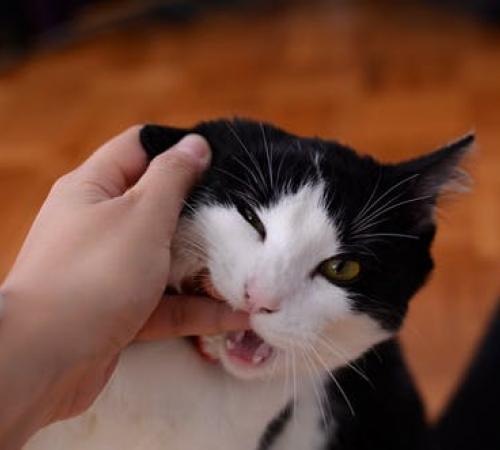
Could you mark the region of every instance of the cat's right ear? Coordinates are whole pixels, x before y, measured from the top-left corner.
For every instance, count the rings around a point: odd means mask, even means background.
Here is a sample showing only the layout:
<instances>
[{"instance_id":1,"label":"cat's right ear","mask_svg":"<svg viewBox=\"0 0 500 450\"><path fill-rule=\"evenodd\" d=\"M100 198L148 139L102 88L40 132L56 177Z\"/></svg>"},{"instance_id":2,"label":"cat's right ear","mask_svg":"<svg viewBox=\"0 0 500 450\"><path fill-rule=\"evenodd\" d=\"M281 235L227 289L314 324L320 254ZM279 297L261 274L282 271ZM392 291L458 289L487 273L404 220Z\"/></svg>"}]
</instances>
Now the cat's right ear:
<instances>
[{"instance_id":1,"label":"cat's right ear","mask_svg":"<svg viewBox=\"0 0 500 450\"><path fill-rule=\"evenodd\" d=\"M172 127L160 126L161 125L147 124L140 131L139 138L141 144L145 150L150 160L161 153L173 146L189 133L193 132L192 130Z\"/></svg>"}]
</instances>

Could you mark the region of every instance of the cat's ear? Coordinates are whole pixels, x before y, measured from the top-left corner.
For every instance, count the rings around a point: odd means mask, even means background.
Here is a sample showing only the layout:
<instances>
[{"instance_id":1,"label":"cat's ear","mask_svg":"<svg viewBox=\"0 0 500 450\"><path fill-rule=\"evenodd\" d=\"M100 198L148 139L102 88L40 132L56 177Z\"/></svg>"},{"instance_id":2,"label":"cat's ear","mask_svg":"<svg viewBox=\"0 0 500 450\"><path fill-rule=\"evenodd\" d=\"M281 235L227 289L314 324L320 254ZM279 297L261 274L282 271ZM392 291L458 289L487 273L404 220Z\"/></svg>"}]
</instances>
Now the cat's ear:
<instances>
[{"instance_id":1,"label":"cat's ear","mask_svg":"<svg viewBox=\"0 0 500 450\"><path fill-rule=\"evenodd\" d=\"M475 136L471 133L435 151L420 157L395 165L398 174L398 178L404 180L410 180L413 207L420 220L416 221L421 224L433 222L434 207L439 196L446 192L462 192L467 189L469 182L469 177L460 166L464 158L474 147Z\"/></svg>"},{"instance_id":2,"label":"cat's ear","mask_svg":"<svg viewBox=\"0 0 500 450\"><path fill-rule=\"evenodd\" d=\"M149 158L152 159L159 154L163 152L177 143L185 136L194 131L190 129L176 128L157 125L149 124L143 127L140 131L140 135L139 136L141 144L145 150Z\"/></svg>"},{"instance_id":3,"label":"cat's ear","mask_svg":"<svg viewBox=\"0 0 500 450\"><path fill-rule=\"evenodd\" d=\"M415 181L414 186L418 194L422 196L437 197L442 191L461 191L468 179L467 174L459 167L465 156L472 150L475 139L475 135L471 133L433 152L398 165L399 170L410 175L415 174Z\"/></svg>"}]
</instances>

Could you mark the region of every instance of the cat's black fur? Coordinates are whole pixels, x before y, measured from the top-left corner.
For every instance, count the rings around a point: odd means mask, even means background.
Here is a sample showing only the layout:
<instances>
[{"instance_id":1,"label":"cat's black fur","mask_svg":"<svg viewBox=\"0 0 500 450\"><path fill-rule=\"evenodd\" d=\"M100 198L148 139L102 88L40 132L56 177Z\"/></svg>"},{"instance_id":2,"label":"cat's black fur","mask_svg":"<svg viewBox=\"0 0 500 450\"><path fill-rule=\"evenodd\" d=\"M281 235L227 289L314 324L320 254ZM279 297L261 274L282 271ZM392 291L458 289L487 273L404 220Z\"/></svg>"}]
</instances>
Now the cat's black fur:
<instances>
[{"instance_id":1,"label":"cat's black fur","mask_svg":"<svg viewBox=\"0 0 500 450\"><path fill-rule=\"evenodd\" d=\"M457 166L475 138L470 135L429 155L399 164L381 164L368 156L360 156L351 149L334 141L294 136L271 125L244 120L218 120L199 124L190 130L146 125L141 132L141 142L151 158L173 145L189 132L199 133L207 139L213 151L212 164L188 200L194 208L198 202L238 203L242 201L241 193L250 195L257 204L266 205L273 203L283 191L295 192L306 183L322 180L329 195L326 206L340 231L343 252L355 255L362 262L363 272L359 280L347 288L359 311L375 318L386 330L397 331L405 316L409 300L426 279L433 267L430 248L436 229L433 212L438 195L445 184L458 176ZM392 340L378 346L355 363L367 374L370 382L348 367L335 373L352 403L355 415L347 407L344 397L334 382L328 387L330 403L337 427L328 450L430 449L422 406L402 358L396 341ZM387 208L385 213L376 214L370 227L356 232L357 215L366 205L381 197L380 201L368 212L373 213L379 208ZM264 438L262 449L286 426L293 411L289 411L274 423Z\"/></svg>"},{"instance_id":2,"label":"cat's black fur","mask_svg":"<svg viewBox=\"0 0 500 450\"><path fill-rule=\"evenodd\" d=\"M346 405L345 400L337 385L333 381L329 383L329 395L338 429L334 438L326 450L430 450L434 448L424 414L423 407L405 363L398 344L394 338L377 346L357 361L356 365L370 381L366 380L349 368L340 369L335 374L339 384L348 394L355 416Z\"/></svg>"}]
</instances>

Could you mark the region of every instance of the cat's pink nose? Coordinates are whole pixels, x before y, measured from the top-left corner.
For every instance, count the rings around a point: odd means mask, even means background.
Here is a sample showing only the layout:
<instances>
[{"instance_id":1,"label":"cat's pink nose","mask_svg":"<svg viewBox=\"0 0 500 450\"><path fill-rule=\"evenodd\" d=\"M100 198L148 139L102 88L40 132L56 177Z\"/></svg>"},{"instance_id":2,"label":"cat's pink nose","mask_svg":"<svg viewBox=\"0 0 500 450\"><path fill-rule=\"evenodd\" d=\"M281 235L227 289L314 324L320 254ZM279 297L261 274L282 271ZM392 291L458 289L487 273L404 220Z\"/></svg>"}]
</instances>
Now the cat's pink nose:
<instances>
[{"instance_id":1,"label":"cat's pink nose","mask_svg":"<svg viewBox=\"0 0 500 450\"><path fill-rule=\"evenodd\" d=\"M245 295L244 293L245 309L250 313L267 313L267 314L279 311L281 304L281 300L277 297L267 293L258 287L255 282L250 281L245 284Z\"/></svg>"}]
</instances>

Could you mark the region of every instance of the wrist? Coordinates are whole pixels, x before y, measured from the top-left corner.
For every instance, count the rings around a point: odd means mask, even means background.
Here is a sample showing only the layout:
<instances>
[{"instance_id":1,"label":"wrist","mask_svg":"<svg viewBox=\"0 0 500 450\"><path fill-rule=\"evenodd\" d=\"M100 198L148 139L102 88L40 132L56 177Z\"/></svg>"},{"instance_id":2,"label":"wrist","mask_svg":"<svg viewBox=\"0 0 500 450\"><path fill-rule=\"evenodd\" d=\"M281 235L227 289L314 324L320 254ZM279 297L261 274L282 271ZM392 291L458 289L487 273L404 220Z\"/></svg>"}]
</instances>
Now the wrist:
<instances>
[{"instance_id":1,"label":"wrist","mask_svg":"<svg viewBox=\"0 0 500 450\"><path fill-rule=\"evenodd\" d=\"M0 287L1 304L0 321L0 396L2 403L0 410L0 449L19 449L37 430L51 421L51 413L53 406L52 394L55 390L56 380L60 377L54 365L47 363L47 357L50 353L49 345L38 331L36 318L29 315L29 311L23 310L26 303L20 299L15 291L4 287Z\"/></svg>"}]
</instances>

